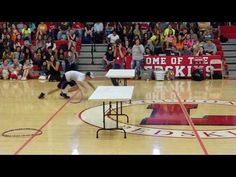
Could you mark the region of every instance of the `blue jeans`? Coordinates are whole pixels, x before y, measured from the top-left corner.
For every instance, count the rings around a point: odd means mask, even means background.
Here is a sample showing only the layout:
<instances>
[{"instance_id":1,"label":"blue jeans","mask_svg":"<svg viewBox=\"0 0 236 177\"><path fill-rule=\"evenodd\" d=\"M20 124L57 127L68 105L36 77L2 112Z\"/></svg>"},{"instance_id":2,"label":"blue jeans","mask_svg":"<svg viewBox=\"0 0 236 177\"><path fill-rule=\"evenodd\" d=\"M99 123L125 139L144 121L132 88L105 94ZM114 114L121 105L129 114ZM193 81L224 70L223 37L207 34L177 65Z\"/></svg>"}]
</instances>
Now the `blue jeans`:
<instances>
[{"instance_id":1,"label":"blue jeans","mask_svg":"<svg viewBox=\"0 0 236 177\"><path fill-rule=\"evenodd\" d=\"M140 77L141 71L141 67L143 63L143 59L141 60L133 60L132 63L132 69L135 69L135 76L136 76Z\"/></svg>"}]
</instances>

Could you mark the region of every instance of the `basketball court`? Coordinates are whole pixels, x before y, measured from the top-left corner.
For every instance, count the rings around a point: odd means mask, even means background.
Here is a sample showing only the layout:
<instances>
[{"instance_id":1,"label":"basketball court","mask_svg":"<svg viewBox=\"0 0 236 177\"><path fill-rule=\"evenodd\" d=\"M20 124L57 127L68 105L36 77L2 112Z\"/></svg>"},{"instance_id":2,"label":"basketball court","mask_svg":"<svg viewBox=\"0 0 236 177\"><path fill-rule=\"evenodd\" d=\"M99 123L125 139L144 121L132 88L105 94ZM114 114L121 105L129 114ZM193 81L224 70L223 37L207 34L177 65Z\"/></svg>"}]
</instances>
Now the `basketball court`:
<instances>
[{"instance_id":1,"label":"basketball court","mask_svg":"<svg viewBox=\"0 0 236 177\"><path fill-rule=\"evenodd\" d=\"M91 100L87 99L92 95L93 90L87 90L82 101L79 103L80 94L75 92L69 93L72 98L68 100L61 98L58 91L42 100L37 98L40 92L49 90L56 87L57 82L43 82L38 80L18 81L0 81L1 86L0 129L1 134L0 139L0 154L116 154L219 154L236 154L236 97L235 93L236 87L236 80L209 80L199 81L188 80L160 81L128 80L128 85L134 86L132 98L132 102L124 101L123 106L123 112L129 116L129 124L124 116L119 118L119 126L125 129L128 138L124 138L123 132L119 130L105 131L99 132L99 138L96 138L96 131L102 127L102 102L98 100ZM97 87L100 86L111 86L111 81L107 78L90 81ZM115 123L115 116L108 116L106 119L106 124L112 127Z\"/></svg>"}]
</instances>

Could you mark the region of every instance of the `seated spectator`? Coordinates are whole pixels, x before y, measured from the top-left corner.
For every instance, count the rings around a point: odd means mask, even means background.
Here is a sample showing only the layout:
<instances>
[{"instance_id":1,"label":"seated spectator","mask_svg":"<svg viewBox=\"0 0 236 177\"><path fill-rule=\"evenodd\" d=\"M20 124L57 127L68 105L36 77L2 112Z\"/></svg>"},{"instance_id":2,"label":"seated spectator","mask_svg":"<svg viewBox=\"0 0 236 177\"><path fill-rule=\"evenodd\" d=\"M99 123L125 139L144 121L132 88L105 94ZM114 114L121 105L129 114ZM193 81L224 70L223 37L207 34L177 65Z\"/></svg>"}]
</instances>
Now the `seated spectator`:
<instances>
[{"instance_id":1,"label":"seated spectator","mask_svg":"<svg viewBox=\"0 0 236 177\"><path fill-rule=\"evenodd\" d=\"M17 35L21 35L20 34L16 28L15 24L12 24L11 33L11 35L12 33L11 38L14 43L16 42Z\"/></svg>"},{"instance_id":2,"label":"seated spectator","mask_svg":"<svg viewBox=\"0 0 236 177\"><path fill-rule=\"evenodd\" d=\"M51 55L49 60L47 62L47 67L49 78L48 77L49 82L52 81L60 81L61 77L60 76L59 65L61 64L57 61L56 60L53 55Z\"/></svg>"},{"instance_id":3,"label":"seated spectator","mask_svg":"<svg viewBox=\"0 0 236 177\"><path fill-rule=\"evenodd\" d=\"M149 38L148 39L148 34L146 33L143 34L142 42L140 42L144 45L142 46L146 46L148 42Z\"/></svg>"},{"instance_id":4,"label":"seated spectator","mask_svg":"<svg viewBox=\"0 0 236 177\"><path fill-rule=\"evenodd\" d=\"M10 65L11 64L13 60L13 55L14 57L13 52L11 52L9 47L6 47L4 52L3 53L2 58L4 63L4 60L7 60L5 59L9 60Z\"/></svg>"},{"instance_id":5,"label":"seated spectator","mask_svg":"<svg viewBox=\"0 0 236 177\"><path fill-rule=\"evenodd\" d=\"M206 29L204 33L203 34L203 41L205 41L205 42L209 40L213 40L214 38L213 34L210 30L209 28L207 31Z\"/></svg>"},{"instance_id":6,"label":"seated spectator","mask_svg":"<svg viewBox=\"0 0 236 177\"><path fill-rule=\"evenodd\" d=\"M197 56L202 56L206 55L206 53L204 49L204 47L200 46L194 55ZM196 50L196 49L195 48L195 50Z\"/></svg>"},{"instance_id":7,"label":"seated spectator","mask_svg":"<svg viewBox=\"0 0 236 177\"><path fill-rule=\"evenodd\" d=\"M167 37L169 35L175 35L175 29L172 28L172 25L168 25L168 29L167 27L164 31L164 37Z\"/></svg>"},{"instance_id":8,"label":"seated spectator","mask_svg":"<svg viewBox=\"0 0 236 177\"><path fill-rule=\"evenodd\" d=\"M112 34L111 34L107 36L108 42L108 43L112 43L110 44L115 45L115 41L119 39L119 37L116 32L117 31L113 30Z\"/></svg>"},{"instance_id":9,"label":"seated spectator","mask_svg":"<svg viewBox=\"0 0 236 177\"><path fill-rule=\"evenodd\" d=\"M4 61L0 67L0 71L1 77L5 80L9 79L10 68L9 63L7 58L5 61L4 59Z\"/></svg>"},{"instance_id":10,"label":"seated spectator","mask_svg":"<svg viewBox=\"0 0 236 177\"><path fill-rule=\"evenodd\" d=\"M151 51L153 53L155 48L154 47L153 42L152 44L152 40L149 39L147 42L147 44L143 47L146 48L148 47Z\"/></svg>"},{"instance_id":11,"label":"seated spectator","mask_svg":"<svg viewBox=\"0 0 236 177\"><path fill-rule=\"evenodd\" d=\"M180 51L180 55L185 56L192 56L193 54L190 48L189 49L187 45L184 45L184 47L182 51Z\"/></svg>"},{"instance_id":12,"label":"seated spectator","mask_svg":"<svg viewBox=\"0 0 236 177\"><path fill-rule=\"evenodd\" d=\"M58 23L56 22L49 22L48 24L47 22L48 34L48 35L52 37L53 40L56 40L57 39L57 35L59 30L58 29Z\"/></svg>"},{"instance_id":13,"label":"seated spectator","mask_svg":"<svg viewBox=\"0 0 236 177\"><path fill-rule=\"evenodd\" d=\"M64 61L65 59L65 52L63 48L60 48L58 52L57 53L57 58L56 59L60 61Z\"/></svg>"},{"instance_id":14,"label":"seated spectator","mask_svg":"<svg viewBox=\"0 0 236 177\"><path fill-rule=\"evenodd\" d=\"M145 47L145 51L144 55L153 55L154 54L152 50L148 47Z\"/></svg>"},{"instance_id":15,"label":"seated spectator","mask_svg":"<svg viewBox=\"0 0 236 177\"><path fill-rule=\"evenodd\" d=\"M14 51L14 42L13 42L9 33L8 32L3 40L3 46L6 47L4 48L9 47L10 52L11 51Z\"/></svg>"},{"instance_id":16,"label":"seated spectator","mask_svg":"<svg viewBox=\"0 0 236 177\"><path fill-rule=\"evenodd\" d=\"M52 50L53 51L55 52L56 48L56 44L50 35L49 37L48 35L48 38L45 45L47 49L48 48L50 47Z\"/></svg>"},{"instance_id":17,"label":"seated spectator","mask_svg":"<svg viewBox=\"0 0 236 177\"><path fill-rule=\"evenodd\" d=\"M175 35L173 35L173 30L170 30L168 34L165 38L166 49L167 48L169 48L169 45L173 46L175 44L176 40Z\"/></svg>"},{"instance_id":18,"label":"seated spectator","mask_svg":"<svg viewBox=\"0 0 236 177\"><path fill-rule=\"evenodd\" d=\"M217 51L217 47L216 46L212 41L213 40L207 40L207 43L203 46L206 53L206 54L215 55Z\"/></svg>"},{"instance_id":19,"label":"seated spectator","mask_svg":"<svg viewBox=\"0 0 236 177\"><path fill-rule=\"evenodd\" d=\"M52 46L49 46L46 51L43 57L44 60L50 60L50 58L52 55L55 56L55 51L52 50Z\"/></svg>"},{"instance_id":20,"label":"seated spectator","mask_svg":"<svg viewBox=\"0 0 236 177\"><path fill-rule=\"evenodd\" d=\"M110 46L109 45L108 49L104 55L103 60L104 67L106 71L107 71L112 68L114 59L114 54L113 53L114 47Z\"/></svg>"},{"instance_id":21,"label":"seated spectator","mask_svg":"<svg viewBox=\"0 0 236 177\"><path fill-rule=\"evenodd\" d=\"M32 61L33 56L32 55L30 48L26 47L25 46L23 53L23 60L19 61L22 66L23 66L26 60L28 60Z\"/></svg>"},{"instance_id":22,"label":"seated spectator","mask_svg":"<svg viewBox=\"0 0 236 177\"><path fill-rule=\"evenodd\" d=\"M40 22L40 23L37 28L36 37L37 38L39 34L43 36L43 35L47 34L48 29L46 24L44 22Z\"/></svg>"},{"instance_id":23,"label":"seated spectator","mask_svg":"<svg viewBox=\"0 0 236 177\"><path fill-rule=\"evenodd\" d=\"M193 41L199 40L198 39L198 37L196 33L194 33L194 32L191 28L190 33L190 38L194 40Z\"/></svg>"},{"instance_id":24,"label":"seated spectator","mask_svg":"<svg viewBox=\"0 0 236 177\"><path fill-rule=\"evenodd\" d=\"M194 43L193 38L192 40L190 34L187 34L187 35L184 41L183 40L183 44L187 46L189 50L190 49L191 50L193 46Z\"/></svg>"},{"instance_id":25,"label":"seated spectator","mask_svg":"<svg viewBox=\"0 0 236 177\"><path fill-rule=\"evenodd\" d=\"M183 50L184 44L182 38L181 34L180 36L179 34L176 42L175 45L177 51L179 51Z\"/></svg>"},{"instance_id":26,"label":"seated spectator","mask_svg":"<svg viewBox=\"0 0 236 177\"><path fill-rule=\"evenodd\" d=\"M24 55L22 51L20 46L17 46L15 52L13 54L13 58L15 58L19 60L20 61L22 61L24 57Z\"/></svg>"},{"instance_id":27,"label":"seated spectator","mask_svg":"<svg viewBox=\"0 0 236 177\"><path fill-rule=\"evenodd\" d=\"M81 22L74 22L72 28L73 29L75 30L76 38L76 39L81 41L84 33L85 25Z\"/></svg>"},{"instance_id":28,"label":"seated spectator","mask_svg":"<svg viewBox=\"0 0 236 177\"><path fill-rule=\"evenodd\" d=\"M72 49L70 48L72 47L76 47L76 35L74 31L74 30L71 29L68 33L67 35L68 43L68 50Z\"/></svg>"},{"instance_id":29,"label":"seated spectator","mask_svg":"<svg viewBox=\"0 0 236 177\"><path fill-rule=\"evenodd\" d=\"M133 32L134 36L136 36L137 35L140 40L141 38L141 30L139 24L136 24L134 29Z\"/></svg>"},{"instance_id":30,"label":"seated spectator","mask_svg":"<svg viewBox=\"0 0 236 177\"><path fill-rule=\"evenodd\" d=\"M20 23L17 23L16 27L19 33L20 32L21 32L24 27L24 23L22 22L18 22Z\"/></svg>"},{"instance_id":31,"label":"seated spectator","mask_svg":"<svg viewBox=\"0 0 236 177\"><path fill-rule=\"evenodd\" d=\"M33 76L32 72L33 68L32 60L28 59L26 59L24 64L23 67L23 75L21 79L22 80L27 80L28 77L32 77Z\"/></svg>"},{"instance_id":32,"label":"seated spectator","mask_svg":"<svg viewBox=\"0 0 236 177\"><path fill-rule=\"evenodd\" d=\"M57 39L60 40L67 40L68 38L67 39L68 28L67 24L63 23L61 23L58 28L59 30L57 34Z\"/></svg>"},{"instance_id":33,"label":"seated spectator","mask_svg":"<svg viewBox=\"0 0 236 177\"><path fill-rule=\"evenodd\" d=\"M22 49L24 44L22 43L24 43L22 39L21 40L21 36L19 33L16 37L16 39L13 45L14 50L16 50L17 47L20 47Z\"/></svg>"},{"instance_id":34,"label":"seated spectator","mask_svg":"<svg viewBox=\"0 0 236 177\"><path fill-rule=\"evenodd\" d=\"M76 63L78 62L79 56L78 52L77 52L75 47L73 46L72 45L70 52L71 50L71 56L72 60Z\"/></svg>"},{"instance_id":35,"label":"seated spectator","mask_svg":"<svg viewBox=\"0 0 236 177\"><path fill-rule=\"evenodd\" d=\"M160 30L159 29L155 27L153 31L153 33L150 39L151 40L154 47L154 52L157 56L159 53L162 53L162 47L163 49L162 41L161 37L162 39L162 37L160 33ZM150 48L151 50L153 49L151 48Z\"/></svg>"},{"instance_id":36,"label":"seated spectator","mask_svg":"<svg viewBox=\"0 0 236 177\"><path fill-rule=\"evenodd\" d=\"M21 78L21 74L22 66L19 62L18 59L13 59L13 63L14 64L10 65L10 70L9 68L10 72L10 80L22 79Z\"/></svg>"},{"instance_id":37,"label":"seated spectator","mask_svg":"<svg viewBox=\"0 0 236 177\"><path fill-rule=\"evenodd\" d=\"M35 51L37 51L39 49L44 50L46 46L46 42L43 38L41 34L39 34L37 39L36 40L36 44L34 50Z\"/></svg>"},{"instance_id":38,"label":"seated spectator","mask_svg":"<svg viewBox=\"0 0 236 177\"><path fill-rule=\"evenodd\" d=\"M40 69L41 68L43 64L43 53L41 49L42 48L38 48L34 54L33 57L32 61L33 59L33 65L37 65Z\"/></svg>"},{"instance_id":39,"label":"seated spectator","mask_svg":"<svg viewBox=\"0 0 236 177\"><path fill-rule=\"evenodd\" d=\"M28 39L31 44L31 30L26 23L25 25L24 23L24 28L22 30L22 37L23 39L28 38Z\"/></svg>"},{"instance_id":40,"label":"seated spectator","mask_svg":"<svg viewBox=\"0 0 236 177\"><path fill-rule=\"evenodd\" d=\"M215 39L217 39L219 37L220 23L218 22L211 22L212 31Z\"/></svg>"}]
</instances>

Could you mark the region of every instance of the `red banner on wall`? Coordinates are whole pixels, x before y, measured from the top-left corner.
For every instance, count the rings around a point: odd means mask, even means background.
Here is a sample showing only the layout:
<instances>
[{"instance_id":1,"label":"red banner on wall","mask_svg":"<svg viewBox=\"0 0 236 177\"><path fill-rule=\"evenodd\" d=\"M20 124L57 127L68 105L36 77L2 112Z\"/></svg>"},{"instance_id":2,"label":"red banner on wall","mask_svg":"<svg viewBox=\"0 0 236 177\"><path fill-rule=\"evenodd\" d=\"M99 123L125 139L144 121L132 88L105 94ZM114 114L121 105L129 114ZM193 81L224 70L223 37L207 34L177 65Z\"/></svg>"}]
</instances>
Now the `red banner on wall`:
<instances>
[{"instance_id":1,"label":"red banner on wall","mask_svg":"<svg viewBox=\"0 0 236 177\"><path fill-rule=\"evenodd\" d=\"M217 55L211 56L158 56L150 55L148 56L144 56L144 60L143 69L145 70L150 69L154 70L161 69L165 71L171 70L175 72L175 77L191 77L191 72L195 69L199 68L204 70L207 76L211 75L210 74L210 60L215 59L221 59L221 56Z\"/></svg>"}]
</instances>

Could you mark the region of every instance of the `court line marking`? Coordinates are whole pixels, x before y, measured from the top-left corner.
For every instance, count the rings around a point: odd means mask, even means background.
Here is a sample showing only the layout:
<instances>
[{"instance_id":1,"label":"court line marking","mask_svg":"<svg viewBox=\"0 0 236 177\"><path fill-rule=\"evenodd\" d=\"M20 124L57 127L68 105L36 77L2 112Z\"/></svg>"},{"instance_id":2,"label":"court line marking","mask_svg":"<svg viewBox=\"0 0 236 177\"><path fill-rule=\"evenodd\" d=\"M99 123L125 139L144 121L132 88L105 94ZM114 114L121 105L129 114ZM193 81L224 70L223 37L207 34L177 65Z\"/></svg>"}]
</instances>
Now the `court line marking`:
<instances>
[{"instance_id":1,"label":"court line marking","mask_svg":"<svg viewBox=\"0 0 236 177\"><path fill-rule=\"evenodd\" d=\"M64 107L69 103L70 103L71 99L80 91L77 91L74 95L63 104L57 111L52 114L49 118L49 119L37 130L42 131L43 128L48 125L50 121L54 118L55 118L56 115L62 110L63 110ZM14 154L14 155L18 155L33 139L33 138L37 136L36 133L34 134L27 140L26 141L25 143L18 148Z\"/></svg>"},{"instance_id":2,"label":"court line marking","mask_svg":"<svg viewBox=\"0 0 236 177\"><path fill-rule=\"evenodd\" d=\"M193 132L195 135L199 144L205 155L208 155L208 152L204 144L203 143L201 138L198 133L192 120L187 112L187 111L181 100L176 91L172 86L173 92L174 92L176 96L178 101L179 101L180 106L184 114L186 119L191 127L193 131Z\"/></svg>"}]
</instances>

